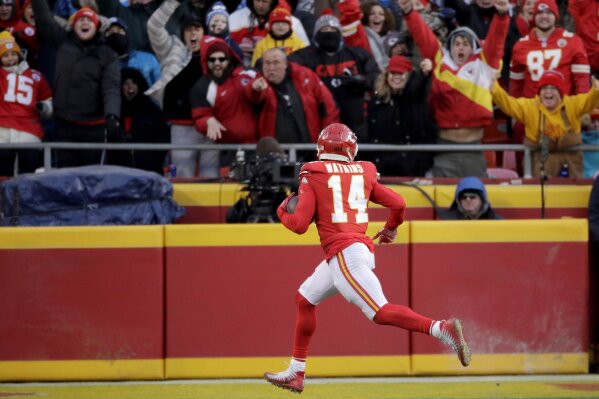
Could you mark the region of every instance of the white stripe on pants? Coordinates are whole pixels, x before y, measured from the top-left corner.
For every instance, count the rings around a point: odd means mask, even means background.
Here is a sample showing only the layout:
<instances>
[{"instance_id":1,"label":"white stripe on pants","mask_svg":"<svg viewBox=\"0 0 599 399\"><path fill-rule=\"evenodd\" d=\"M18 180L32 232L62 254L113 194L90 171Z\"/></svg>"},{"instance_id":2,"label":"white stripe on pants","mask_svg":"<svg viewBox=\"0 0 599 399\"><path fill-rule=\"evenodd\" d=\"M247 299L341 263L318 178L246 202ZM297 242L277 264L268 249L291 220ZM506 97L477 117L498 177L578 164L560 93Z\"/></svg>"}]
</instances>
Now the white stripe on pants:
<instances>
[{"instance_id":1,"label":"white stripe on pants","mask_svg":"<svg viewBox=\"0 0 599 399\"><path fill-rule=\"evenodd\" d=\"M364 243L354 243L332 258L328 264L324 261L319 264L312 275L301 285L299 291L311 304L316 305L331 296L340 293L349 302L359 307L366 317L372 320L378 310L388 302L383 292L380 282L372 270L375 268L374 255Z\"/></svg>"}]
</instances>

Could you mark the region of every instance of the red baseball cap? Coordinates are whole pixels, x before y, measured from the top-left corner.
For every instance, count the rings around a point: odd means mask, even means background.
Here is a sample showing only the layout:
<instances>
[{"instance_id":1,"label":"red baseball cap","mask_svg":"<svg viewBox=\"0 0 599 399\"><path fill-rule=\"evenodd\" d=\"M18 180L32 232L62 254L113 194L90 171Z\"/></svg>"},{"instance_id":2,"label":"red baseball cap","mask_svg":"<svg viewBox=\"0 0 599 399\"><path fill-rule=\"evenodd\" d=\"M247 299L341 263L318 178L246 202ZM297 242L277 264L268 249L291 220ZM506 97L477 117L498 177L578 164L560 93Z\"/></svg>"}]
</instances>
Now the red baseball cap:
<instances>
[{"instance_id":1,"label":"red baseball cap","mask_svg":"<svg viewBox=\"0 0 599 399\"><path fill-rule=\"evenodd\" d=\"M403 56L399 55L395 55L390 58L390 60L387 68L387 72L399 73L403 73L412 71L413 65L411 61L407 58Z\"/></svg>"}]
</instances>

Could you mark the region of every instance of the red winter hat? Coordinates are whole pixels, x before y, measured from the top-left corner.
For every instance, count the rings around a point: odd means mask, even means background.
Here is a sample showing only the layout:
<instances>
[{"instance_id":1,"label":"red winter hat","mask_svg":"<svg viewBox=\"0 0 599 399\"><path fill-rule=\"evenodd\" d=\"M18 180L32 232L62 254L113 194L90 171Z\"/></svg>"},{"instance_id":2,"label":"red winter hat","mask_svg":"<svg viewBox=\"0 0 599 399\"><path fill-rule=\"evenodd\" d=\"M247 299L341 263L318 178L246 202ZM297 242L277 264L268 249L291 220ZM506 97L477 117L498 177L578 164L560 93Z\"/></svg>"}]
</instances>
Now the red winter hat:
<instances>
[{"instance_id":1,"label":"red winter hat","mask_svg":"<svg viewBox=\"0 0 599 399\"><path fill-rule=\"evenodd\" d=\"M206 58L207 58L214 53L218 52L222 52L227 56L225 57L230 58L229 49L229 47L226 42L222 41L216 41L216 42L209 44L209 45L206 52Z\"/></svg>"},{"instance_id":2,"label":"red winter hat","mask_svg":"<svg viewBox=\"0 0 599 399\"><path fill-rule=\"evenodd\" d=\"M533 17L538 13L541 11L549 10L550 11L555 15L557 20L559 20L559 12L558 7L555 1L556 0L538 0L535 4L534 6Z\"/></svg>"},{"instance_id":3,"label":"red winter hat","mask_svg":"<svg viewBox=\"0 0 599 399\"><path fill-rule=\"evenodd\" d=\"M290 11L285 8L280 6L278 6L273 10L272 10L269 16L269 27L270 25L272 28L272 24L276 22L285 22L289 24L291 26L292 23Z\"/></svg>"},{"instance_id":4,"label":"red winter hat","mask_svg":"<svg viewBox=\"0 0 599 399\"><path fill-rule=\"evenodd\" d=\"M556 87L562 97L566 91L566 86L565 81L563 76L560 72L553 70L549 70L544 73L541 78L538 85L539 91L545 86L550 85Z\"/></svg>"},{"instance_id":5,"label":"red winter hat","mask_svg":"<svg viewBox=\"0 0 599 399\"><path fill-rule=\"evenodd\" d=\"M412 62L407 58L403 56L399 55L395 55L390 58L389 64L387 68L387 72L402 73L408 72L412 71L413 67Z\"/></svg>"},{"instance_id":6,"label":"red winter hat","mask_svg":"<svg viewBox=\"0 0 599 399\"><path fill-rule=\"evenodd\" d=\"M97 14L94 10L89 7L83 7L73 14L71 16L69 19L69 24L74 25L77 21L77 20L83 17L87 17L93 21L94 25L98 28L100 24L100 22Z\"/></svg>"}]
</instances>

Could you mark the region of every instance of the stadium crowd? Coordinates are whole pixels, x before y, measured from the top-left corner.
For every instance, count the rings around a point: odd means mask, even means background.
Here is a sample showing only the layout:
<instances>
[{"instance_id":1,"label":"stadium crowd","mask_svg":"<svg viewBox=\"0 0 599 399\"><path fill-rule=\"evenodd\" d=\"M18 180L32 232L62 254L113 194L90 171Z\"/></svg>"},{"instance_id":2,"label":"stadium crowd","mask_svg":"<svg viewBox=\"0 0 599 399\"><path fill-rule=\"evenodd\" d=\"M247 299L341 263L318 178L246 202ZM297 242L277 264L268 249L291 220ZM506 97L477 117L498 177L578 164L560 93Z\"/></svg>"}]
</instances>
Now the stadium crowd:
<instances>
[{"instance_id":1,"label":"stadium crowd","mask_svg":"<svg viewBox=\"0 0 599 399\"><path fill-rule=\"evenodd\" d=\"M538 159L549 159L545 174L558 176L562 165L568 165L571 178L585 175L582 152L563 154L563 150L582 143L585 129L589 138L597 137L599 87L591 77L599 74L599 2L595 0L461 0L222 0L0 0L0 143L75 142L206 144L256 143L261 137L273 137L281 143L314 143L321 129L333 122L343 122L357 134L359 143L394 144L480 144L498 120L507 120L506 141L530 146ZM487 177L487 160L482 152L363 152L360 158L374 162L381 173L388 176ZM217 150L201 150L109 152L105 162L162 172L164 165L175 164L177 177L218 178L221 167L232 162L228 153ZM41 150L0 150L0 176L12 176L17 162L19 173L33 172L43 164ZM100 163L102 153L98 151L61 150L52 155L56 167L80 166Z\"/></svg>"}]
</instances>

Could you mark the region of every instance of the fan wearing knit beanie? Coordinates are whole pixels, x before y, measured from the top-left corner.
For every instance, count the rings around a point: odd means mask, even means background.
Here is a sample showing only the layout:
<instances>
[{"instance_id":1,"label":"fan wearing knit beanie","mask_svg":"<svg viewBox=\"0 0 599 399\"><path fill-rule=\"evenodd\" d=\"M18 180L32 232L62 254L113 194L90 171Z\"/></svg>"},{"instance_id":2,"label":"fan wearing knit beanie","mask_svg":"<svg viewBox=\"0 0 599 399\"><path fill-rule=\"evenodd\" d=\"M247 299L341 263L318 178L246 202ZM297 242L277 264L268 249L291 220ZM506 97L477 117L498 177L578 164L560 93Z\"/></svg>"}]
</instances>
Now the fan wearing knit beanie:
<instances>
[{"instance_id":1,"label":"fan wearing knit beanie","mask_svg":"<svg viewBox=\"0 0 599 399\"><path fill-rule=\"evenodd\" d=\"M257 114L245 97L244 89L255 76L255 71L245 70L241 64L241 60L221 38L206 36L202 39L201 50L201 61L204 74L190 90L189 96L196 135L206 138L211 143L256 143L258 139L258 127ZM215 160L217 167L219 161L217 156Z\"/></svg>"},{"instance_id":2,"label":"fan wearing knit beanie","mask_svg":"<svg viewBox=\"0 0 599 399\"><path fill-rule=\"evenodd\" d=\"M68 26L62 26L55 19L47 0L31 0L40 39L47 45L55 50L56 57L53 81L54 95L53 99L55 128L53 138L60 142L83 143L100 143L106 140L116 140L121 133L119 116L121 107L120 80L120 67L117 53L106 43L99 32L100 21L97 13L87 6L78 10L70 17ZM53 157L57 167L73 167L97 164L102 161L102 150L82 151L74 149L55 150Z\"/></svg>"},{"instance_id":3,"label":"fan wearing knit beanie","mask_svg":"<svg viewBox=\"0 0 599 399\"><path fill-rule=\"evenodd\" d=\"M546 176L551 177L559 176L560 169L564 164L568 164L570 177L583 177L582 156L581 151L563 151L571 147L582 144L581 129L582 116L590 112L599 105L599 83L593 76L591 89L586 93L570 95L566 92L567 88L563 75L557 71L551 70L544 73L539 80L539 92L534 98L515 98L507 94L496 81L492 89L494 103L506 114L516 119L525 126L525 136L524 143L533 150L532 155L533 176L539 177L543 168ZM547 158L540 156L548 151Z\"/></svg>"},{"instance_id":4,"label":"fan wearing knit beanie","mask_svg":"<svg viewBox=\"0 0 599 399\"><path fill-rule=\"evenodd\" d=\"M513 48L510 69L510 94L515 97L525 97L532 98L538 93L539 85L539 80L544 71L557 70L564 76L566 94L586 93L589 88L590 67L586 51L582 41L577 35L558 26L559 18L559 11L555 0L537 0L534 5L530 32L516 43Z\"/></svg>"},{"instance_id":5,"label":"fan wearing knit beanie","mask_svg":"<svg viewBox=\"0 0 599 399\"><path fill-rule=\"evenodd\" d=\"M366 116L364 111L366 104L365 94L373 90L375 81L380 71L373 56L363 48L346 43L343 35L340 19L336 17L331 9L325 9L315 23L311 43L307 47L300 49L289 55L288 60L299 64L315 71L322 81L332 93L340 112L340 122L349 127L358 137L358 141L366 141L368 133Z\"/></svg>"},{"instance_id":6,"label":"fan wearing knit beanie","mask_svg":"<svg viewBox=\"0 0 599 399\"><path fill-rule=\"evenodd\" d=\"M278 6L269 14L268 30L268 35L257 43L252 58L252 66L256 65L257 60L261 58L265 51L271 48L280 48L284 50L287 55L308 45L296 35L292 28L291 12L286 7Z\"/></svg>"},{"instance_id":7,"label":"fan wearing knit beanie","mask_svg":"<svg viewBox=\"0 0 599 399\"><path fill-rule=\"evenodd\" d=\"M94 38L99 28L100 24L98 15L95 11L88 7L83 7L73 14L69 19L69 23L78 38L83 42L89 41Z\"/></svg>"},{"instance_id":8,"label":"fan wearing knit beanie","mask_svg":"<svg viewBox=\"0 0 599 399\"><path fill-rule=\"evenodd\" d=\"M560 71L564 78L564 94L573 94L586 93L590 86L590 67L587 52L581 39L578 35L568 31L558 26L559 16L558 6L554 0L537 0L533 6L530 31L513 46L509 72L509 92L512 97L520 97L533 98L539 93L539 81L544 72L550 70ZM524 126L520 123L516 123L512 130L512 142L517 143L522 143L526 135ZM523 153L516 154L518 164L522 164Z\"/></svg>"},{"instance_id":9,"label":"fan wearing knit beanie","mask_svg":"<svg viewBox=\"0 0 599 399\"><path fill-rule=\"evenodd\" d=\"M11 67L17 65L22 58L20 46L16 42L14 38L8 31L2 31L0 34L0 55L2 67Z\"/></svg>"},{"instance_id":10,"label":"fan wearing knit beanie","mask_svg":"<svg viewBox=\"0 0 599 399\"><path fill-rule=\"evenodd\" d=\"M238 43L243 52L243 62L246 67L251 66L251 61L256 44L262 39L268 36L269 28L269 18L272 11L279 6L286 4L285 0L247 0L247 6L236 10L231 15L229 20L231 36L236 43ZM300 20L291 14L291 23L293 32L302 40L308 44L309 39Z\"/></svg>"},{"instance_id":11,"label":"fan wearing knit beanie","mask_svg":"<svg viewBox=\"0 0 599 399\"><path fill-rule=\"evenodd\" d=\"M44 134L41 122L42 117L50 117L52 106L52 92L44 76L39 72L30 68L13 36L7 31L1 31L0 36L0 58L1 62L0 75L0 81L5 83L0 84L0 96L3 100L0 104L0 143L40 143ZM12 176L16 156L18 155L19 173L31 173L41 165L41 153L37 150L0 150L0 176Z\"/></svg>"},{"instance_id":12,"label":"fan wearing knit beanie","mask_svg":"<svg viewBox=\"0 0 599 399\"><path fill-rule=\"evenodd\" d=\"M330 9L326 9L318 19L315 24L312 39L316 46L322 50L329 53L336 53L343 45L342 28L339 20Z\"/></svg>"},{"instance_id":13,"label":"fan wearing knit beanie","mask_svg":"<svg viewBox=\"0 0 599 399\"><path fill-rule=\"evenodd\" d=\"M228 22L229 14L225 5L220 1L216 1L211 7L208 12L206 16L206 25L208 34L214 36L219 36L222 32L226 31L228 34Z\"/></svg>"},{"instance_id":14,"label":"fan wearing knit beanie","mask_svg":"<svg viewBox=\"0 0 599 399\"><path fill-rule=\"evenodd\" d=\"M231 48L238 56L243 57L242 51L236 42L231 39L229 28L229 14L225 5L225 4L220 1L216 1L210 8L206 16L206 22L207 34L213 36L221 38L226 41Z\"/></svg>"}]
</instances>

